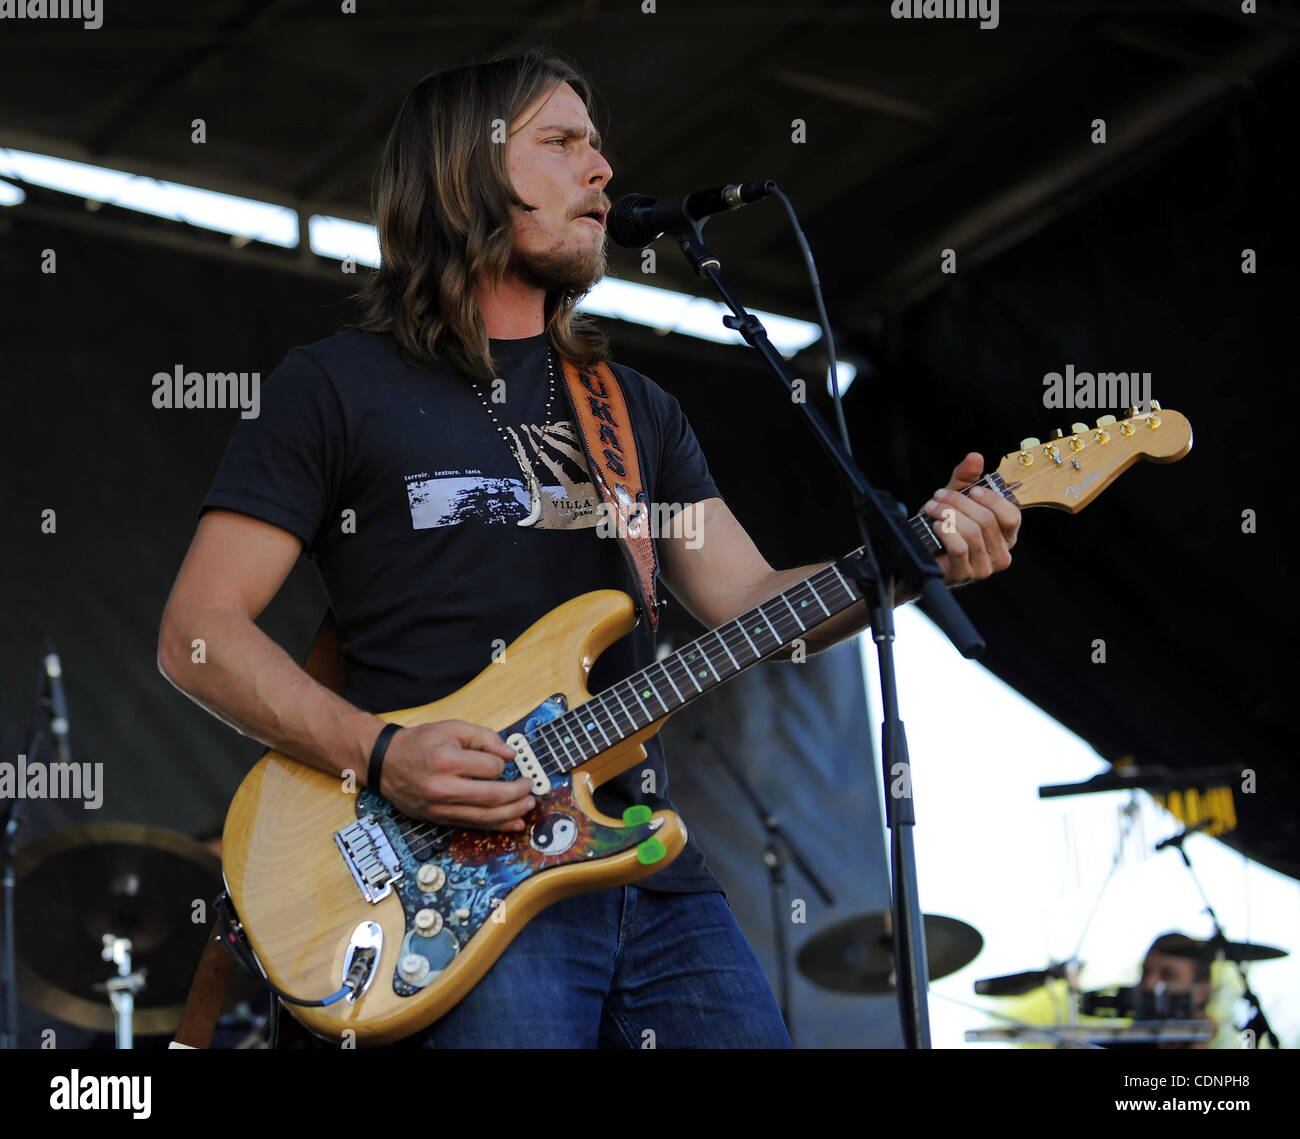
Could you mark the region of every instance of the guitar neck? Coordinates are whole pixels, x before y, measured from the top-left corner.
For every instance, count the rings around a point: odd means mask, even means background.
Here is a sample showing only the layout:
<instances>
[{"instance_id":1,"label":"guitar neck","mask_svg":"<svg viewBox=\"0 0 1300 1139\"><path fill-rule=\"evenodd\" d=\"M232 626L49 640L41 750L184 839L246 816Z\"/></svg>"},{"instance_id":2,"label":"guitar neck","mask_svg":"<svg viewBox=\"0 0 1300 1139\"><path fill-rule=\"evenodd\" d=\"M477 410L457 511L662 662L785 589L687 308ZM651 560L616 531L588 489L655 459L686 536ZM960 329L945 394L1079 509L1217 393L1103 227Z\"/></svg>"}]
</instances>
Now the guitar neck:
<instances>
[{"instance_id":1,"label":"guitar neck","mask_svg":"<svg viewBox=\"0 0 1300 1139\"><path fill-rule=\"evenodd\" d=\"M545 726L533 749L546 751L556 767L567 772L663 718L740 673L794 643L811 629L862 600L862 592L835 562L779 594L705 634L671 654L605 690ZM933 520L920 512L908 522L931 555L944 549L931 528ZM1014 497L995 473L978 482L1007 497ZM863 554L861 547L848 557Z\"/></svg>"},{"instance_id":2,"label":"guitar neck","mask_svg":"<svg viewBox=\"0 0 1300 1139\"><path fill-rule=\"evenodd\" d=\"M910 519L909 524L927 551L933 556L941 554L944 548L933 529L939 522L923 513L919 513ZM1014 504L1018 500L998 472L991 472L983 477L970 487L965 488L960 492L966 496L974 486L988 488Z\"/></svg>"}]
</instances>

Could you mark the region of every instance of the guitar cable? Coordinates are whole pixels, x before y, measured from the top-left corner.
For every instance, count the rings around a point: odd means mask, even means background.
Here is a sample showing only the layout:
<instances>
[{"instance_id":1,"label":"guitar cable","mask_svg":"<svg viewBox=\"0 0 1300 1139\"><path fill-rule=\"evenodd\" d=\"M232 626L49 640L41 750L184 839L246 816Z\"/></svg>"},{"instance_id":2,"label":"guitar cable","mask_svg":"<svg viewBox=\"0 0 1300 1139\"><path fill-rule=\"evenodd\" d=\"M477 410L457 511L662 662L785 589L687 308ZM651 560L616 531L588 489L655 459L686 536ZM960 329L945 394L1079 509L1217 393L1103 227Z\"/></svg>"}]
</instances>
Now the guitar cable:
<instances>
[{"instance_id":1,"label":"guitar cable","mask_svg":"<svg viewBox=\"0 0 1300 1139\"><path fill-rule=\"evenodd\" d=\"M223 891L214 902L214 907L222 923L222 943L242 968L259 981L280 1001L305 1007L328 1007L360 990L371 965L371 956L359 951L343 984L337 991L322 999L310 999L297 997L281 989L268 979L244 938L241 924L231 908L228 894Z\"/></svg>"}]
</instances>

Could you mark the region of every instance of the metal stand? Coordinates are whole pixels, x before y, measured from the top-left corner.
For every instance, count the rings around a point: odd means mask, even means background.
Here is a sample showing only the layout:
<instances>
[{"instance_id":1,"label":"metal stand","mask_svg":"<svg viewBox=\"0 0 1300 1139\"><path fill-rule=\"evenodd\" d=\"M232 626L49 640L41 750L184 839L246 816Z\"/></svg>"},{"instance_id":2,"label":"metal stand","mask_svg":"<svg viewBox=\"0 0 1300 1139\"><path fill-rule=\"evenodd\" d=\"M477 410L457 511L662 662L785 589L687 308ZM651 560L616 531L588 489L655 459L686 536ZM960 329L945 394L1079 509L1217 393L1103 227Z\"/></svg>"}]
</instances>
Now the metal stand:
<instances>
[{"instance_id":1,"label":"metal stand","mask_svg":"<svg viewBox=\"0 0 1300 1139\"><path fill-rule=\"evenodd\" d=\"M697 739L707 744L717 756L738 786L768 836L762 859L767 868L771 903L774 947L778 968L778 996L781 1012L792 1042L796 1034L791 1009L790 970L786 931L789 913L785 895L786 882L782 846L788 851L789 859L814 888L827 906L834 906L834 898L802 852L782 827L776 814L767 805L741 770L704 727L692 716L682 713Z\"/></svg>"},{"instance_id":2,"label":"metal stand","mask_svg":"<svg viewBox=\"0 0 1300 1139\"><path fill-rule=\"evenodd\" d=\"M18 1045L18 1010L14 900L16 877L13 863L17 835L21 821L22 795L16 795L7 805L0 828L0 890L4 923L3 960L0 964L0 977L4 989L3 1024L0 1030L0 1050L16 1049ZM47 724L51 705L47 674L43 666L39 673L37 689L23 753L29 762L38 762L47 741Z\"/></svg>"},{"instance_id":3,"label":"metal stand","mask_svg":"<svg viewBox=\"0 0 1300 1139\"><path fill-rule=\"evenodd\" d=\"M97 987L106 991L113 1011L115 1030L115 1047L120 1050L133 1049L133 1020L136 994L145 988L145 970L133 970L131 961L132 943L129 938L119 938L112 934L104 934L102 956L105 961L113 963L117 968L117 976Z\"/></svg>"},{"instance_id":4,"label":"metal stand","mask_svg":"<svg viewBox=\"0 0 1300 1139\"><path fill-rule=\"evenodd\" d=\"M912 832L915 821L910 764L904 729L899 717L892 645L895 637L892 613L895 582L922 598L931 617L965 657L974 658L984 649L978 634L943 584L940 568L921 547L907 520L905 508L889 495L872 487L816 409L804 399L792 401L852 492L865 557L846 560L849 571L860 584L868 604L880 668L883 715L881 761L886 820L891 832L893 933L901 1020L905 1044L909 1049L930 1047L927 995L928 975L922 913L918 895ZM710 280L734 315L722 319L755 349L791 395L799 391L794 376L767 336L761 322L739 304L720 276L721 261L702 243L702 221L687 219L673 234L695 273ZM783 200L793 219L789 202L773 181L765 185ZM823 331L830 349L830 331L822 311Z\"/></svg>"},{"instance_id":5,"label":"metal stand","mask_svg":"<svg viewBox=\"0 0 1300 1139\"><path fill-rule=\"evenodd\" d=\"M1249 985L1246 969L1241 961L1233 960L1243 987L1243 997L1248 1001L1255 1011L1243 1029L1253 1032L1257 1047L1258 1042L1267 1039L1274 1049L1280 1048L1280 1043L1266 1016L1260 1001ZM1223 947L1229 941L1192 865L1190 858L1185 851L1184 840L1191 832L1186 830L1170 845L1175 846L1203 901L1206 914L1210 917L1215 932L1209 943L1217 947L1220 956L1224 955Z\"/></svg>"}]
</instances>

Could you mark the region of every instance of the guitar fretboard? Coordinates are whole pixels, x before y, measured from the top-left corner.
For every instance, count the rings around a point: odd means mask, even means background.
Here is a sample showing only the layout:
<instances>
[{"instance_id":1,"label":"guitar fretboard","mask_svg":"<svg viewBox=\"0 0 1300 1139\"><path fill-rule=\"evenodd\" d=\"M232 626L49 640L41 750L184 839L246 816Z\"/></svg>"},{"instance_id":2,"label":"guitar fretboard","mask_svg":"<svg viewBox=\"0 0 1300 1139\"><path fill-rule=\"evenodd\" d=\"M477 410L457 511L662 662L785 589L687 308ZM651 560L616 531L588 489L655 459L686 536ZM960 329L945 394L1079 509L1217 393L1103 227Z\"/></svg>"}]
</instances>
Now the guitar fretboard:
<instances>
[{"instance_id":1,"label":"guitar fretboard","mask_svg":"<svg viewBox=\"0 0 1300 1139\"><path fill-rule=\"evenodd\" d=\"M919 513L910 520L910 525L929 553L933 556L943 553L943 546L933 530L936 520L923 513ZM998 473L991 472L972 486L982 486L995 492L1012 503L1016 502L1015 495ZM961 493L968 494L971 488L965 488Z\"/></svg>"},{"instance_id":2,"label":"guitar fretboard","mask_svg":"<svg viewBox=\"0 0 1300 1139\"><path fill-rule=\"evenodd\" d=\"M862 593L836 562L609 688L529 734L530 743L541 762L552 772L566 773L682 707L755 664L787 647L813 628L861 600ZM909 522L931 555L944 550L926 515L920 513ZM1014 502L1014 496L995 472L979 482ZM863 553L861 547L848 557Z\"/></svg>"}]
</instances>

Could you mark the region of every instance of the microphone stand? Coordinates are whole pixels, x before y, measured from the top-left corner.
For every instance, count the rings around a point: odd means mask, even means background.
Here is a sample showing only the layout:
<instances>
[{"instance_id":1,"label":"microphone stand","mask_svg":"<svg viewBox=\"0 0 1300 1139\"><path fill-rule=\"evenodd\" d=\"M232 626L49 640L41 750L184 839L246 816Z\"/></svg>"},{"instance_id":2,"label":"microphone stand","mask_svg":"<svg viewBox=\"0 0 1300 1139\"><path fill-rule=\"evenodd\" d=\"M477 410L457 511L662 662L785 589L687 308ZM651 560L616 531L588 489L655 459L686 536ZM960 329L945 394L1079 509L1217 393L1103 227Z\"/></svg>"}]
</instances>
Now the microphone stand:
<instances>
[{"instance_id":1,"label":"microphone stand","mask_svg":"<svg viewBox=\"0 0 1300 1139\"><path fill-rule=\"evenodd\" d=\"M9 1050L18 1048L18 1023L14 897L16 886L15 870L13 865L15 841L20 822L21 797L17 795L7 806L0 829L0 894L2 894L3 926L4 931L2 976L4 992L3 1031L0 1035L0 1050ZM26 756L31 757L33 744L39 746L37 727L34 725L28 736Z\"/></svg>"},{"instance_id":2,"label":"microphone stand","mask_svg":"<svg viewBox=\"0 0 1300 1139\"><path fill-rule=\"evenodd\" d=\"M4 992L3 1029L0 1033L0 1050L18 1049L18 1015L14 897L16 890L14 862L16 838L21 821L23 795L19 792L7 805L0 828L0 908L3 912L3 962L0 971ZM23 753L29 762L38 762L46 740L44 707L49 701L47 673L42 667Z\"/></svg>"},{"instance_id":3,"label":"microphone stand","mask_svg":"<svg viewBox=\"0 0 1300 1139\"><path fill-rule=\"evenodd\" d=\"M793 1043L795 1035L790 1002L790 975L786 933L787 915L784 905L785 878L781 844L788 850L790 860L810 883L828 907L834 906L834 899L819 876L781 825L776 815L766 804L740 769L709 732L692 716L682 713L698 741L706 743L720 760L744 795L767 834L767 844L762 858L768 868L774 939L778 968L780 1010Z\"/></svg>"},{"instance_id":4,"label":"microphone stand","mask_svg":"<svg viewBox=\"0 0 1300 1139\"><path fill-rule=\"evenodd\" d=\"M1228 939L1185 850L1184 843L1187 837L1199 828L1185 828L1181 834L1157 845L1157 850L1170 846L1176 848L1204 903L1205 913L1209 916L1214 928L1214 934L1209 943L1222 953ZM1268 1039L1275 1050L1281 1047L1278 1039L1267 1018L1259 999L1250 987L1243 962L1234 960L1233 964L1241 980L1244 997L1256 1011L1244 1027L1254 1032L1256 1041Z\"/></svg>"},{"instance_id":5,"label":"microphone stand","mask_svg":"<svg viewBox=\"0 0 1300 1139\"><path fill-rule=\"evenodd\" d=\"M806 423L850 489L863 542L862 556L851 556L836 563L858 583L870 612L872 635L878 651L883 713L881 760L886 821L891 833L892 923L898 997L905 1047L930 1048L930 1033L927 998L928 974L923 921L918 892L913 839L915 820L910 763L904 727L899 716L893 652L893 596L896 582L925 601L926 611L964 657L973 658L983 651L983 640L942 583L942 572L920 545L907 522L906 509L890 495L870 485L841 442L810 402L794 400ZM696 275L709 278L734 315L723 317L723 324L739 333L761 356L772 372L793 396L796 380L758 319L737 301L720 275L721 262L702 242L703 221L684 216L673 234ZM774 182L768 182L772 192L781 193ZM829 348L830 328L823 327Z\"/></svg>"}]
</instances>

